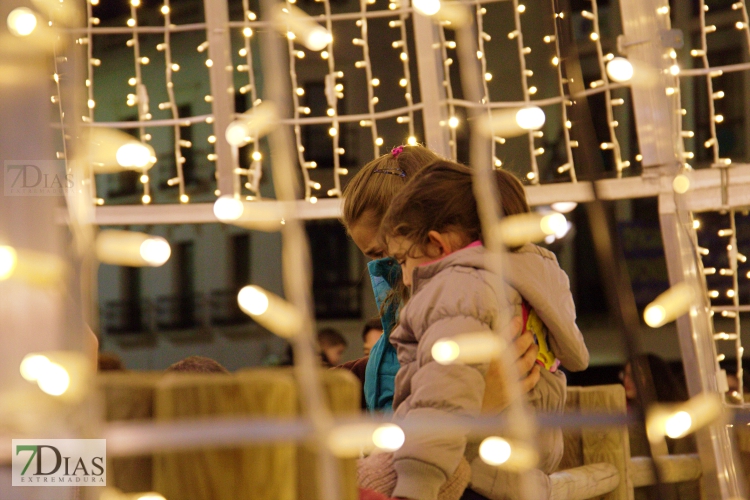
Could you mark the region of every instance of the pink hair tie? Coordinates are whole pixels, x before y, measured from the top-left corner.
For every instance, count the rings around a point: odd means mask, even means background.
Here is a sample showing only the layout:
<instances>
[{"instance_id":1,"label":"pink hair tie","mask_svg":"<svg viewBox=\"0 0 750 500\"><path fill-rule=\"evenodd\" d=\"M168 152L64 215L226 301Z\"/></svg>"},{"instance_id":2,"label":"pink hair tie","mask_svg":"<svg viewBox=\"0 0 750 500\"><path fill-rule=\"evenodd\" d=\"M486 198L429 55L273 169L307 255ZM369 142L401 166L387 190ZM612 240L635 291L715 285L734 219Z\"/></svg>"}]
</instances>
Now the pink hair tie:
<instances>
[{"instance_id":1,"label":"pink hair tie","mask_svg":"<svg viewBox=\"0 0 750 500\"><path fill-rule=\"evenodd\" d=\"M399 154L403 152L404 147L402 146L397 146L392 149L391 153L394 158L396 158L400 155Z\"/></svg>"}]
</instances>

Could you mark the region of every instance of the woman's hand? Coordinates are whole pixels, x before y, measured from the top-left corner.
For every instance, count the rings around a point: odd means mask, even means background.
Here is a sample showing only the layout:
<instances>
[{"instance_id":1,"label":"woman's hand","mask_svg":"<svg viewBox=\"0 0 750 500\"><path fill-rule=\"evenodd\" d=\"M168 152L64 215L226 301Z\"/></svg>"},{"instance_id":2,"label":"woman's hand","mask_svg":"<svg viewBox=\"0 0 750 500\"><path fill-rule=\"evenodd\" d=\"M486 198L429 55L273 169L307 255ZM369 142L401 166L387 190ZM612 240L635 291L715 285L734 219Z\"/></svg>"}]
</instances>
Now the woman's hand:
<instances>
[{"instance_id":1,"label":"woman's hand","mask_svg":"<svg viewBox=\"0 0 750 500\"><path fill-rule=\"evenodd\" d=\"M540 367L536 362L539 349L535 341L531 331L527 331L521 332L522 325L522 321L520 317L515 317L509 326L512 330L512 337L515 338L514 343L518 357L516 361L516 365L518 372L521 376L520 380L522 385L522 389L524 393L531 391L536 385L540 378Z\"/></svg>"},{"instance_id":2,"label":"woman's hand","mask_svg":"<svg viewBox=\"0 0 750 500\"><path fill-rule=\"evenodd\" d=\"M516 352L515 367L517 371L521 388L523 394L527 393L535 387L540 378L540 368L536 361L538 350L533 334L529 331L522 332L522 321L520 317L515 317L504 332L506 337L512 338ZM510 403L507 387L507 380L499 362L495 360L490 363L485 376L486 387L482 407L483 413L498 413L504 410Z\"/></svg>"}]
</instances>

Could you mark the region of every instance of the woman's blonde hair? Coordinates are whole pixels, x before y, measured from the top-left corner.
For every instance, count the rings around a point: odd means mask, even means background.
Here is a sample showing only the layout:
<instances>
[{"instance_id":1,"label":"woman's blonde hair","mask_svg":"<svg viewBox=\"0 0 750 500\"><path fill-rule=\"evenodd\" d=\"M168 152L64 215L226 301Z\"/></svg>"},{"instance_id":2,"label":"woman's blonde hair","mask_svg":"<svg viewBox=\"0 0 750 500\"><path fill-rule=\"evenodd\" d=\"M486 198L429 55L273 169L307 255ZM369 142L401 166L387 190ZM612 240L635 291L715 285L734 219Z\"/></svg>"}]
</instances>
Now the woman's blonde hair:
<instances>
[{"instance_id":1,"label":"woman's blonde hair","mask_svg":"<svg viewBox=\"0 0 750 500\"><path fill-rule=\"evenodd\" d=\"M423 167L442 158L426 147L419 145L413 146L400 146L368 163L352 178L343 191L343 203L342 218L347 231L351 231L351 226L359 222L364 215L368 218L367 222L377 227L380 223L391 202L396 195L413 176Z\"/></svg>"}]
</instances>

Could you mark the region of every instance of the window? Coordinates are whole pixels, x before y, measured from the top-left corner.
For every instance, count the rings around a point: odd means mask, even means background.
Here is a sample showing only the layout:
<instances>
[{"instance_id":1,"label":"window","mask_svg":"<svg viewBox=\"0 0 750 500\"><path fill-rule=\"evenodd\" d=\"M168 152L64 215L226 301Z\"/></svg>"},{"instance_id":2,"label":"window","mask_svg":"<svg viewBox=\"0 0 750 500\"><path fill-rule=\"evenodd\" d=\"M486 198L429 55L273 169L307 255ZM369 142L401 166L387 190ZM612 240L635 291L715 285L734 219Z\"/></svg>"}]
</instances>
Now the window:
<instances>
[{"instance_id":1,"label":"window","mask_svg":"<svg viewBox=\"0 0 750 500\"><path fill-rule=\"evenodd\" d=\"M232 263L231 270L230 282L233 290L237 290L250 283L250 234L239 234L231 237L230 241L231 263Z\"/></svg>"},{"instance_id":2,"label":"window","mask_svg":"<svg viewBox=\"0 0 750 500\"><path fill-rule=\"evenodd\" d=\"M193 328L197 325L196 298L194 284L195 265L194 246L193 242L182 242L173 246L172 264L173 274L173 294L157 298L156 305L157 325L159 329L170 330Z\"/></svg>"},{"instance_id":3,"label":"window","mask_svg":"<svg viewBox=\"0 0 750 500\"><path fill-rule=\"evenodd\" d=\"M307 222L306 227L310 243L313 267L313 290L316 318L361 318L361 303L362 299L360 278L362 270L361 262L351 262L350 255L350 241L341 223L337 220L319 220Z\"/></svg>"},{"instance_id":4,"label":"window","mask_svg":"<svg viewBox=\"0 0 750 500\"><path fill-rule=\"evenodd\" d=\"M141 295L141 269L136 267L120 267L120 299L106 302L102 307L101 318L103 329L109 334L127 334L144 332L147 330Z\"/></svg>"},{"instance_id":5,"label":"window","mask_svg":"<svg viewBox=\"0 0 750 500\"><path fill-rule=\"evenodd\" d=\"M241 325L251 322L251 318L241 311L237 302L237 294L240 289L250 283L250 249L251 241L249 233L230 235L228 242L228 260L229 264L228 289L214 290L210 293L209 303L211 324L217 326Z\"/></svg>"}]
</instances>

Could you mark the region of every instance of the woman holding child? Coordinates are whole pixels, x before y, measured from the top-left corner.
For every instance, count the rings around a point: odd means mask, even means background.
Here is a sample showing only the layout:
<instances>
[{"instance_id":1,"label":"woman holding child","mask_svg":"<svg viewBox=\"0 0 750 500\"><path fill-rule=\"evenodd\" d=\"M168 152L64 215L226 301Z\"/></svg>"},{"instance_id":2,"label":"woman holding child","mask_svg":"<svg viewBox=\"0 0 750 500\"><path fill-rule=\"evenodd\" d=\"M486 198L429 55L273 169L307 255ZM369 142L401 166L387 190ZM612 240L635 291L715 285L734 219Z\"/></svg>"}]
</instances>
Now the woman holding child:
<instances>
[{"instance_id":1,"label":"woman holding child","mask_svg":"<svg viewBox=\"0 0 750 500\"><path fill-rule=\"evenodd\" d=\"M373 347L367 364L364 387L365 399L369 410L395 410L395 417L403 419L500 412L507 406L499 377L488 365L440 365L432 360L431 347L438 339L462 333L492 330L492 325L507 310L515 318L509 327L520 355L516 364L533 407L542 411L561 412L565 401L565 377L556 367L561 363L570 370L582 370L588 365L588 353L575 323L575 311L567 279L552 253L530 244L509 253L510 270L503 290L493 290L484 262L481 228L472 190L470 168L445 160L421 146L400 146L365 166L344 190L344 222L356 245L372 260L368 266L385 333ZM498 469L485 465L476 455L476 446L468 445L463 437L427 436L409 439L394 455L374 455L360 461L360 486L391 496L416 499L459 499L470 479L472 491L493 499L512 498L516 489ZM521 183L510 174L499 170L497 178L505 215L529 211ZM546 475L554 471L562 455L561 431L553 429L540 433L540 481L548 481ZM537 331L520 333L523 325L535 327Z\"/></svg>"}]
</instances>

